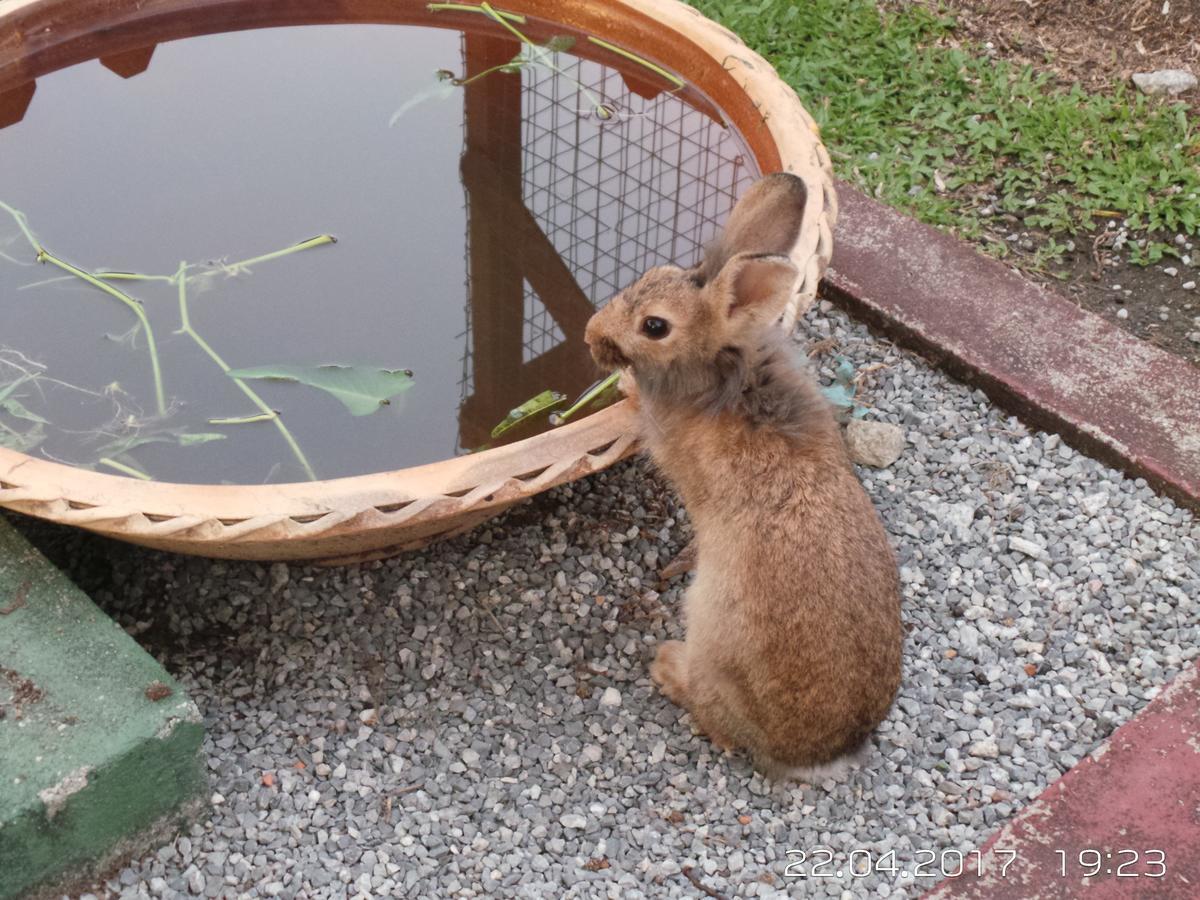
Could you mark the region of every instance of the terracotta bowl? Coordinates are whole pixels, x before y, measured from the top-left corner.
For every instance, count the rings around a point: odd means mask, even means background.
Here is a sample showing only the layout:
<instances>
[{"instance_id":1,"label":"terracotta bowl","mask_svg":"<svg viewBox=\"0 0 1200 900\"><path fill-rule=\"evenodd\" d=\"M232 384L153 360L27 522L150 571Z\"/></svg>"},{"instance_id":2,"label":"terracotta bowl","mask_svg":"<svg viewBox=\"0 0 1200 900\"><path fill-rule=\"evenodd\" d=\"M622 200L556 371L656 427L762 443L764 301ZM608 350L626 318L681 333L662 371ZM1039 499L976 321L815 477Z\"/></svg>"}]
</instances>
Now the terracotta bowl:
<instances>
[{"instance_id":1,"label":"terracotta bowl","mask_svg":"<svg viewBox=\"0 0 1200 900\"><path fill-rule=\"evenodd\" d=\"M323 481L275 485L200 485L148 482L79 469L0 448L0 506L150 547L213 557L270 560L308 560L336 564L386 556L466 531L533 494L610 466L636 450L629 412L622 403L527 440L419 467ZM801 272L792 318L811 302L831 253L836 206L829 160L810 115L767 63L732 34L677 0L504 0L501 9L549 20L624 47L673 71L713 100L747 143L761 171L790 170L809 186L804 230L792 256ZM422 0L10 0L0 5L0 112L10 117L33 99L37 77L92 58L132 55L159 42L201 34L273 26L337 22L430 23ZM451 13L437 22L454 29L478 25L476 13Z\"/></svg>"}]
</instances>

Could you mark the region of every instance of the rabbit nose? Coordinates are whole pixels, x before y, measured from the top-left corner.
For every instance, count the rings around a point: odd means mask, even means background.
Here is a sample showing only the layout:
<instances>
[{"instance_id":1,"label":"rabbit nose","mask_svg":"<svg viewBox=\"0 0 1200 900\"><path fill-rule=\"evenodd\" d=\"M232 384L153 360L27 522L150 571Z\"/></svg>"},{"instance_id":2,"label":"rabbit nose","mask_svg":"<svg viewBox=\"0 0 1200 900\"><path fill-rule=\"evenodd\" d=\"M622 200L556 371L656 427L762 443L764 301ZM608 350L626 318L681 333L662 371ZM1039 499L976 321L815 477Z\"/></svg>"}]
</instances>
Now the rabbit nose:
<instances>
[{"instance_id":1,"label":"rabbit nose","mask_svg":"<svg viewBox=\"0 0 1200 900\"><path fill-rule=\"evenodd\" d=\"M594 361L603 368L614 369L629 365L628 361L616 343L607 337L595 336L593 340L588 342Z\"/></svg>"},{"instance_id":2,"label":"rabbit nose","mask_svg":"<svg viewBox=\"0 0 1200 900\"><path fill-rule=\"evenodd\" d=\"M599 336L596 321L599 314L597 313L590 318L585 328L584 340L586 345L590 347L594 346Z\"/></svg>"}]
</instances>

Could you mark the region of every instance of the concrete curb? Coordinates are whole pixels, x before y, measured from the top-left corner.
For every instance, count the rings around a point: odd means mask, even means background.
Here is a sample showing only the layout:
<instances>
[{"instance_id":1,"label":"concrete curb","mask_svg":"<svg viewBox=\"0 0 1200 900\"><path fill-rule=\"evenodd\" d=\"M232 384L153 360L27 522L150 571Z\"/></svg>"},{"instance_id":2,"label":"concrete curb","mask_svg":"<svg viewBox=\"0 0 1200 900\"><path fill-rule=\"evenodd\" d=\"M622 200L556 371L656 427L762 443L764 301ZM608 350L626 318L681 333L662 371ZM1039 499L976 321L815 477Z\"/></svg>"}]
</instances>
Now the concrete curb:
<instances>
[{"instance_id":1,"label":"concrete curb","mask_svg":"<svg viewBox=\"0 0 1200 900\"><path fill-rule=\"evenodd\" d=\"M159 665L64 576L5 523L0 520L0 900L62 890L102 874L125 859L148 851L202 812L207 785L200 748L204 728L195 705Z\"/></svg>"},{"instance_id":2,"label":"concrete curb","mask_svg":"<svg viewBox=\"0 0 1200 900\"><path fill-rule=\"evenodd\" d=\"M1023 277L953 237L915 221L839 183L840 219L831 269L822 285L824 295L902 344L922 352L958 378L981 388L996 402L1036 426L1060 433L1069 444L1146 481L1185 506L1200 510L1200 369L1139 339Z\"/></svg>"}]
</instances>

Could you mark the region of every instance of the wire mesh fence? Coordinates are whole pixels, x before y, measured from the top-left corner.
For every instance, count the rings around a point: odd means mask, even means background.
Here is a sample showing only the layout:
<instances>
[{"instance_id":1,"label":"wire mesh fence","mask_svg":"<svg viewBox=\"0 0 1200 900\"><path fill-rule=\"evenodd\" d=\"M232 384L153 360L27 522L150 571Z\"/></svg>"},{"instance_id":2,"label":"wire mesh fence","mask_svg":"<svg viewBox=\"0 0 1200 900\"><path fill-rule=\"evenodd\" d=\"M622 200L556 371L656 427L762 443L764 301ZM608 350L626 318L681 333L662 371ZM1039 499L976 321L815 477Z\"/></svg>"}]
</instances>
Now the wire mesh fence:
<instances>
[{"instance_id":1,"label":"wire mesh fence","mask_svg":"<svg viewBox=\"0 0 1200 900\"><path fill-rule=\"evenodd\" d=\"M523 203L592 305L599 306L650 268L664 264L691 265L716 233L739 195L755 177L754 162L734 132L678 95L665 91L652 94L627 81L621 71L591 60L558 54L558 73L532 65L521 71L521 185ZM562 329L529 281L524 281L522 359L526 363L543 355L566 340ZM473 392L470 340L464 342L462 396ZM594 103L601 100L609 117L601 118ZM470 308L468 304L466 337L471 332Z\"/></svg>"}]
</instances>

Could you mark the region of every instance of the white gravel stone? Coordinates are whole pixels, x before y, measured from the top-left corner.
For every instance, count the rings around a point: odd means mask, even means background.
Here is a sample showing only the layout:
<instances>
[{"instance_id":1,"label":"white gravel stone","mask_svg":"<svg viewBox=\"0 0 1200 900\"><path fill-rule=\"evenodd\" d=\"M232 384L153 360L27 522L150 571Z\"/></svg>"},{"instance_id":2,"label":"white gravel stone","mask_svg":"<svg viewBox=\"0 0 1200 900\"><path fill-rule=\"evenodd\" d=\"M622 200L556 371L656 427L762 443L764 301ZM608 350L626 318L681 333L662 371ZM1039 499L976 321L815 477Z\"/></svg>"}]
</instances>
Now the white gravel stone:
<instances>
[{"instance_id":1,"label":"white gravel stone","mask_svg":"<svg viewBox=\"0 0 1200 900\"><path fill-rule=\"evenodd\" d=\"M894 464L902 455L905 444L904 431L895 424L857 419L853 419L846 425L845 436L847 449L852 460L857 463L878 468L886 468Z\"/></svg>"},{"instance_id":2,"label":"white gravel stone","mask_svg":"<svg viewBox=\"0 0 1200 900\"><path fill-rule=\"evenodd\" d=\"M1013 536L1009 538L1009 547L1029 557L1036 559L1040 559L1045 558L1047 554L1045 547L1033 541L1017 536Z\"/></svg>"},{"instance_id":3,"label":"white gravel stone","mask_svg":"<svg viewBox=\"0 0 1200 900\"><path fill-rule=\"evenodd\" d=\"M600 706L612 708L621 706L622 702L622 696L619 690L613 687L609 686L604 691L600 701Z\"/></svg>"},{"instance_id":4,"label":"white gravel stone","mask_svg":"<svg viewBox=\"0 0 1200 900\"><path fill-rule=\"evenodd\" d=\"M1144 93L1154 95L1164 94L1173 96L1191 90L1197 86L1197 78L1190 71L1179 69L1164 69L1150 72L1132 74L1132 79L1135 85Z\"/></svg>"},{"instance_id":5,"label":"white gravel stone","mask_svg":"<svg viewBox=\"0 0 1200 900\"><path fill-rule=\"evenodd\" d=\"M996 740L990 739L986 739L971 744L968 752L972 757L994 759L1000 756L999 746Z\"/></svg>"}]
</instances>

